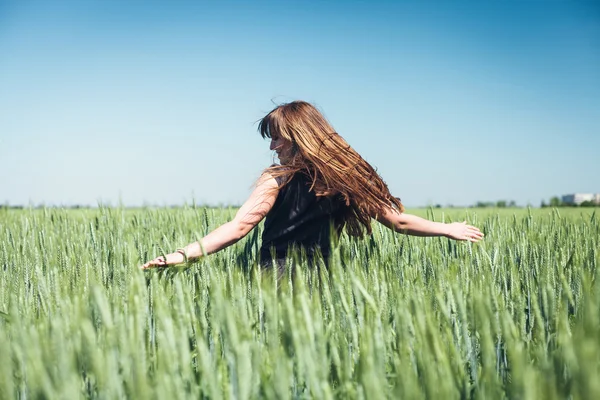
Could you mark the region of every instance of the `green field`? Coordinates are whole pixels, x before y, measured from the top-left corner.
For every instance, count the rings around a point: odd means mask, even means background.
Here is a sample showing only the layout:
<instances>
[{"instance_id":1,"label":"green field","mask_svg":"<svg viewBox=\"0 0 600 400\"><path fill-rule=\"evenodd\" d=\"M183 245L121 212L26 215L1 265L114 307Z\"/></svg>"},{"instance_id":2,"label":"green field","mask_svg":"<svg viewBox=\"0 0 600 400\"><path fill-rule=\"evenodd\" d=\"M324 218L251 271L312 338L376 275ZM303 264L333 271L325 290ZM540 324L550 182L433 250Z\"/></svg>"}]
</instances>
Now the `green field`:
<instances>
[{"instance_id":1,"label":"green field","mask_svg":"<svg viewBox=\"0 0 600 400\"><path fill-rule=\"evenodd\" d=\"M344 238L334 252L331 268L310 268L296 259L296 271L277 286L272 275L262 273L256 265L260 228L232 247L192 265L144 272L136 268L145 261L194 241L233 216L236 209L188 208L176 209L14 210L0 209L0 399L141 398L172 399L183 398L274 398L541 399L600 399L600 287L597 282L600 263L600 215L592 209L433 210L414 210L415 214L446 221L468 220L487 234L482 244L458 243L442 238L417 238L396 234L375 223L373 236L361 241Z\"/></svg>"}]
</instances>

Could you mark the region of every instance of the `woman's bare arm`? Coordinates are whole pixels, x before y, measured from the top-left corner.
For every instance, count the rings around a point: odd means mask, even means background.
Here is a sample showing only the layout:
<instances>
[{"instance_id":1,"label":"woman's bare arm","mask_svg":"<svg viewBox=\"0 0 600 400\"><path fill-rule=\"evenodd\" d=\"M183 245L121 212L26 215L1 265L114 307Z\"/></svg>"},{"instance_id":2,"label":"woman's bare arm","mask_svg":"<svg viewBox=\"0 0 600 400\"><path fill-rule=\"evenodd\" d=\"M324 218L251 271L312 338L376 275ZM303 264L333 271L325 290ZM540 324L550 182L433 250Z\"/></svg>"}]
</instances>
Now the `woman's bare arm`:
<instances>
[{"instance_id":1,"label":"woman's bare arm","mask_svg":"<svg viewBox=\"0 0 600 400\"><path fill-rule=\"evenodd\" d=\"M233 220L222 225L208 234L197 242L191 243L179 251L166 255L166 259L162 256L148 262L140 267L143 269L159 266L166 266L174 264L180 264L185 262L186 254L189 261L204 255L215 253L235 243L244 237L265 217L272 207L275 202L279 190L276 180L269 174L263 174L250 196L238 211ZM206 254L202 253L203 248Z\"/></svg>"},{"instance_id":2,"label":"woman's bare arm","mask_svg":"<svg viewBox=\"0 0 600 400\"><path fill-rule=\"evenodd\" d=\"M383 215L376 216L376 219L385 226L399 233L417 236L444 236L456 240L466 240L476 242L482 240L484 235L477 227L466 224L466 221L461 223L457 222L453 223L442 223L430 221L417 216L399 212L393 208L389 208Z\"/></svg>"}]
</instances>

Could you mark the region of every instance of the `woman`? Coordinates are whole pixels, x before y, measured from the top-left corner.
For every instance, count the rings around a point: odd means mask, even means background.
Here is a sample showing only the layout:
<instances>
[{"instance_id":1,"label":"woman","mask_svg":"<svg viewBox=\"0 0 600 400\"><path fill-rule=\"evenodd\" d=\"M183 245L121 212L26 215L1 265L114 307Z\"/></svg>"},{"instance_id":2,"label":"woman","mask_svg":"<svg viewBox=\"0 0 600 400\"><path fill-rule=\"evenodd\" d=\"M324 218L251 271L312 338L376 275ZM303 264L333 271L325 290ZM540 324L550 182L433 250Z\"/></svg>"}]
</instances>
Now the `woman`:
<instances>
[{"instance_id":1,"label":"woman","mask_svg":"<svg viewBox=\"0 0 600 400\"><path fill-rule=\"evenodd\" d=\"M276 151L281 164L268 167L258 181L251 195L238 211L234 219L216 229L200 240L164 257L159 257L144 264L143 269L180 263L216 252L235 243L246 235L266 216L260 253L261 265L268 267L275 261L280 273L285 264L286 254L291 247L305 250L309 260L321 254L327 262L332 235L339 235L344 228L349 235L359 237L371 232L371 219L375 219L387 227L400 233L418 236L444 236L452 239L476 242L484 237L478 228L462 223L437 223L404 213L404 208L400 201L390 193L387 186L371 165L364 160L333 128L315 107L303 101L296 101L276 107L259 122L259 131L262 137L271 139L270 149Z\"/></svg>"}]
</instances>

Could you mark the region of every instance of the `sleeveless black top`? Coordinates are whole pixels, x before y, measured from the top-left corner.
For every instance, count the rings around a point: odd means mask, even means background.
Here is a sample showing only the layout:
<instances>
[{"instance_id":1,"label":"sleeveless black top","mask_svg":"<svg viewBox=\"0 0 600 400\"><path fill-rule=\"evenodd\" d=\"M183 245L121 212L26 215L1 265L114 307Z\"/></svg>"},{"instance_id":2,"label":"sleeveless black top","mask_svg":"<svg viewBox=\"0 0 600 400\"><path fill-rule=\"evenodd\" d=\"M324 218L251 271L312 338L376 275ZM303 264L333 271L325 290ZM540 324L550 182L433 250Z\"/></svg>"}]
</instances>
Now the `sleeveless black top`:
<instances>
[{"instance_id":1,"label":"sleeveless black top","mask_svg":"<svg viewBox=\"0 0 600 400\"><path fill-rule=\"evenodd\" d=\"M277 260L285 259L289 247L295 246L304 249L309 257L314 256L316 252L320 252L325 259L329 256L331 235L332 230L339 234L343 226L343 216L347 206L338 196L327 197L323 196L317 197L314 192L309 191L312 181L303 173L299 172L279 191L276 201L266 217L262 237L262 245L260 251L261 263L266 264L272 260L272 250Z\"/></svg>"}]
</instances>

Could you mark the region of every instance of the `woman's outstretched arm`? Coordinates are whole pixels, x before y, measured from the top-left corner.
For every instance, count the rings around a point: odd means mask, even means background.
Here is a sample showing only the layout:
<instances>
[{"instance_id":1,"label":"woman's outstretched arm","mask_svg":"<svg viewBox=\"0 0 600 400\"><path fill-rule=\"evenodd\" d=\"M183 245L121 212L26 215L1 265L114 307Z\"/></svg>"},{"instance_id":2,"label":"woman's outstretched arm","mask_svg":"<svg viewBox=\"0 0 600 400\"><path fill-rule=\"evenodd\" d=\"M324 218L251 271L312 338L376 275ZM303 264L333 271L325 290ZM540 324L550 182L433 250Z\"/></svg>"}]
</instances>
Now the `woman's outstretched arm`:
<instances>
[{"instance_id":1,"label":"woman's outstretched arm","mask_svg":"<svg viewBox=\"0 0 600 400\"><path fill-rule=\"evenodd\" d=\"M483 239L484 235L477 227L465 224L467 222L442 223L430 221L417 216L404 213L399 213L396 209L389 208L384 214L376 217L378 221L387 227L397 232L415 236L444 236L456 240L467 240L473 242L477 242Z\"/></svg>"},{"instance_id":2,"label":"woman's outstretched arm","mask_svg":"<svg viewBox=\"0 0 600 400\"><path fill-rule=\"evenodd\" d=\"M255 188L247 200L238 211L233 220L222 225L202 238L199 242L195 242L176 252L168 254L164 257L158 257L142 265L141 268L145 269L160 266L165 266L184 263L187 254L188 260L192 260L204 255L212 254L229 246L235 243L247 235L267 214L274 204L279 190L277 182L270 174L263 174ZM202 253L203 248L206 254Z\"/></svg>"}]
</instances>

